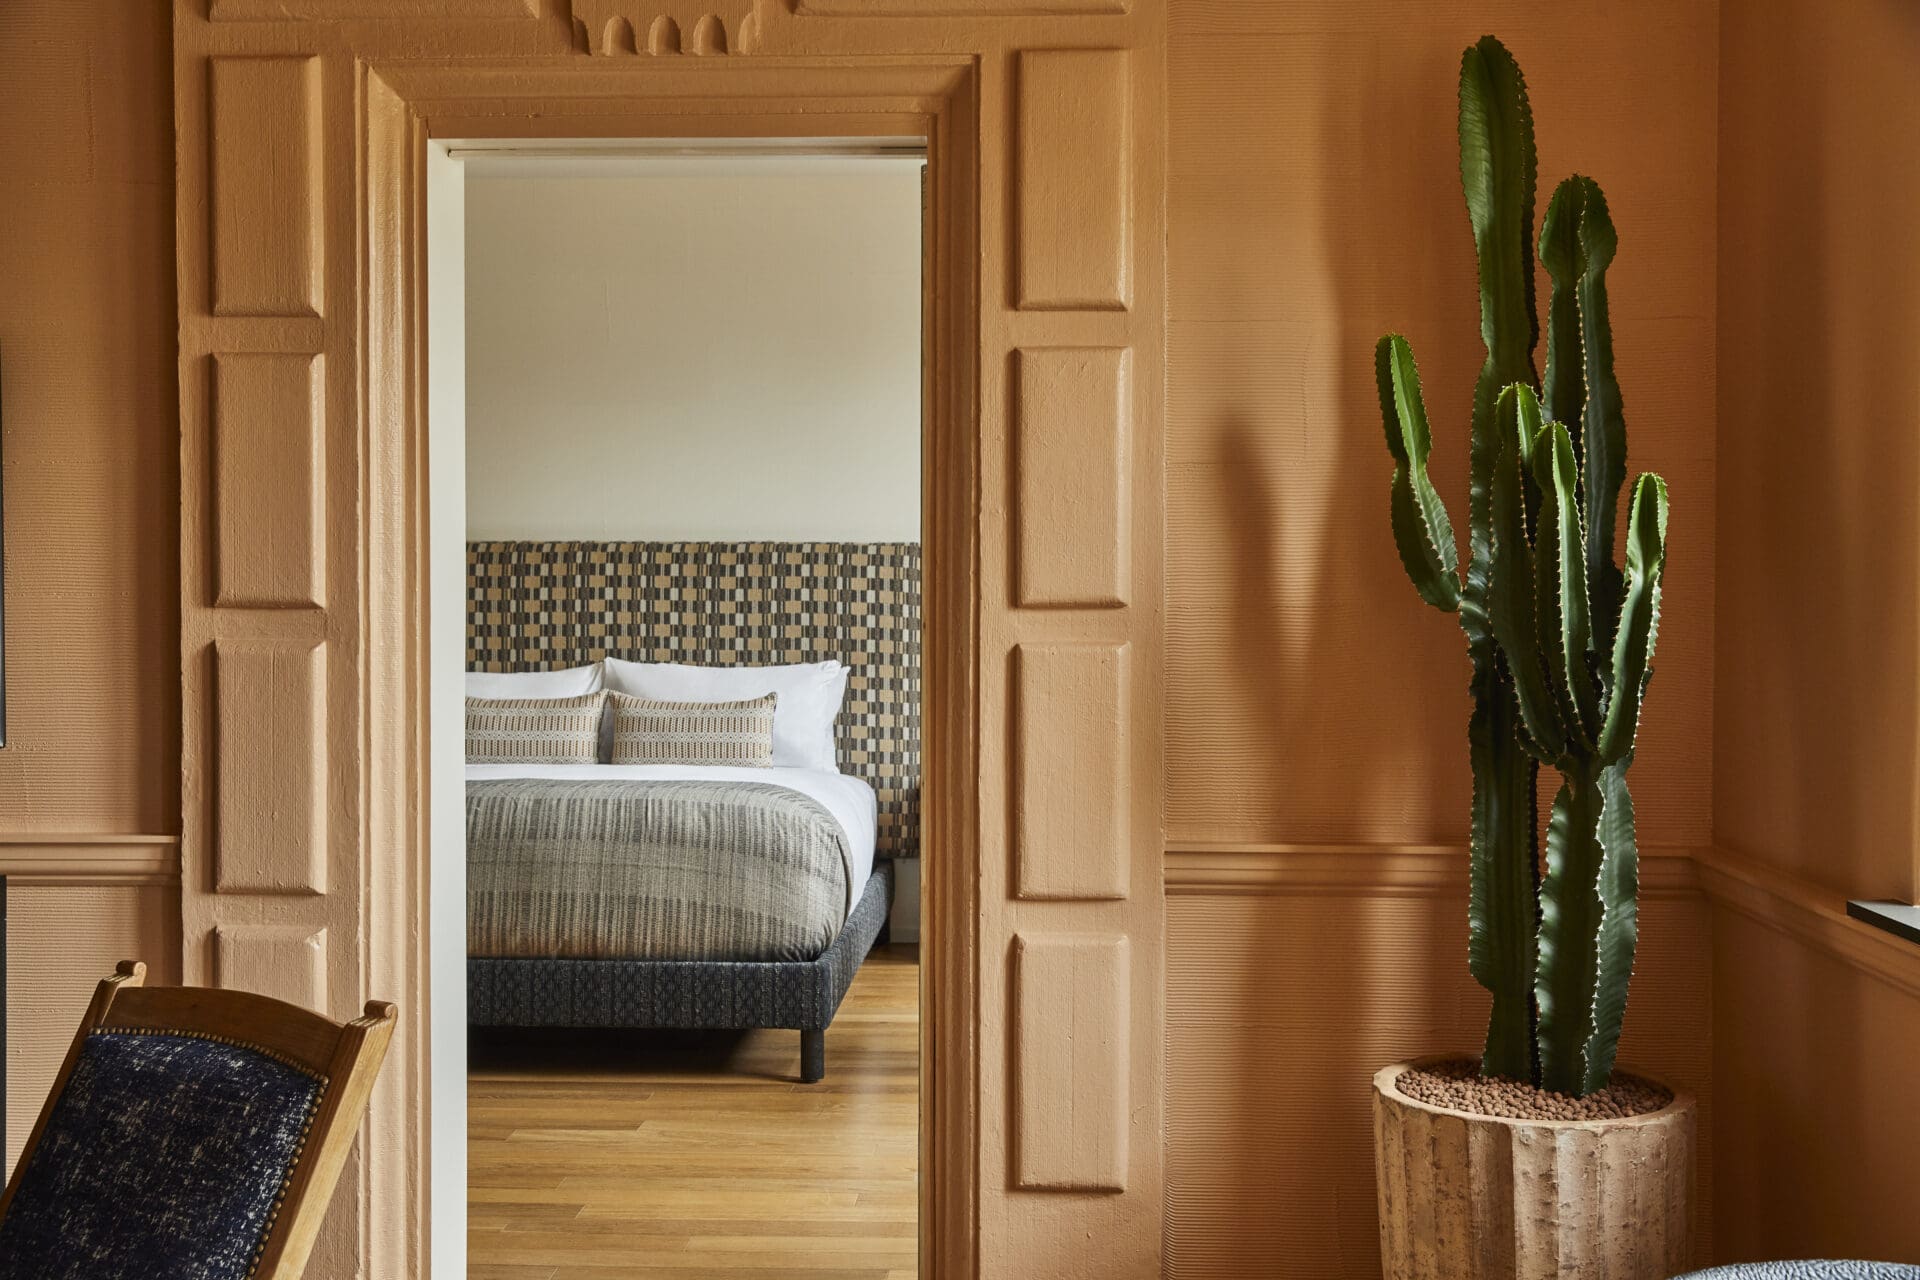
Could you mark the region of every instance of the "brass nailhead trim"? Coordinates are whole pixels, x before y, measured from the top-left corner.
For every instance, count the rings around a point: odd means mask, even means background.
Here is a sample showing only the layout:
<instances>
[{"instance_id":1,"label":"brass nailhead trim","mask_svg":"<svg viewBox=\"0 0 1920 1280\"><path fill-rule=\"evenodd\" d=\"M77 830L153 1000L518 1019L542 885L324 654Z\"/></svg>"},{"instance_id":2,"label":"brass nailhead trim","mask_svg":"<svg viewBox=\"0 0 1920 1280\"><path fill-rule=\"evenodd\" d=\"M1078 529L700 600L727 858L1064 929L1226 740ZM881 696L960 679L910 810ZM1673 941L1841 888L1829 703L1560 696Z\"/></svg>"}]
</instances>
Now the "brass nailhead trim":
<instances>
[{"instance_id":1,"label":"brass nailhead trim","mask_svg":"<svg viewBox=\"0 0 1920 1280\"><path fill-rule=\"evenodd\" d=\"M106 1026L96 1028L90 1035L149 1035L196 1039L249 1050L274 1061L316 1081L324 1088L328 1082L327 1074L316 1071L277 1051L255 1043L206 1031L189 1029Z\"/></svg>"}]
</instances>

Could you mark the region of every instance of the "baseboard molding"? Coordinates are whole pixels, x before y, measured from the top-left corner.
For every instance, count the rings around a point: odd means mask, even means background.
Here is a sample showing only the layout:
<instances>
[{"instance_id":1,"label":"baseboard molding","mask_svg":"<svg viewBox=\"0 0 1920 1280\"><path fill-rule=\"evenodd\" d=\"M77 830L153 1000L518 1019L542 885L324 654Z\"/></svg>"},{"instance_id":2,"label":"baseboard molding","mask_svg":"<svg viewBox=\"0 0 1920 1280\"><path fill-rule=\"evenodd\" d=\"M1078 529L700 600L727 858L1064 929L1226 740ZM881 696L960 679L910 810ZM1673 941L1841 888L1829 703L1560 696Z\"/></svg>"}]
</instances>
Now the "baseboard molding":
<instances>
[{"instance_id":1,"label":"baseboard molding","mask_svg":"<svg viewBox=\"0 0 1920 1280\"><path fill-rule=\"evenodd\" d=\"M50 834L39 833L28 835L0 835L0 874L14 887L57 885L145 885L178 886L180 879L179 838L171 835L140 835Z\"/></svg>"}]
</instances>

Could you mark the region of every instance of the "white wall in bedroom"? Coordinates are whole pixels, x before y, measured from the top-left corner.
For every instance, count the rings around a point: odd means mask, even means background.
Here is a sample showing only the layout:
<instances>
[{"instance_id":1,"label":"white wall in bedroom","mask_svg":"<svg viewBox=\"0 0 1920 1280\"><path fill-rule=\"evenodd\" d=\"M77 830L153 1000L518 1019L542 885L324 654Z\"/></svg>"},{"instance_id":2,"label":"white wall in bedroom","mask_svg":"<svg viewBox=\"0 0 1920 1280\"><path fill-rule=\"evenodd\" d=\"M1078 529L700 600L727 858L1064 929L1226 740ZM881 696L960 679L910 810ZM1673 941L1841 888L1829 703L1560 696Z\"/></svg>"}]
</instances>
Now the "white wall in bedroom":
<instances>
[{"instance_id":1,"label":"white wall in bedroom","mask_svg":"<svg viewBox=\"0 0 1920 1280\"><path fill-rule=\"evenodd\" d=\"M470 539L918 541L920 533L921 295L921 179L918 159L753 157L592 159L470 161L467 194L467 531Z\"/></svg>"}]
</instances>

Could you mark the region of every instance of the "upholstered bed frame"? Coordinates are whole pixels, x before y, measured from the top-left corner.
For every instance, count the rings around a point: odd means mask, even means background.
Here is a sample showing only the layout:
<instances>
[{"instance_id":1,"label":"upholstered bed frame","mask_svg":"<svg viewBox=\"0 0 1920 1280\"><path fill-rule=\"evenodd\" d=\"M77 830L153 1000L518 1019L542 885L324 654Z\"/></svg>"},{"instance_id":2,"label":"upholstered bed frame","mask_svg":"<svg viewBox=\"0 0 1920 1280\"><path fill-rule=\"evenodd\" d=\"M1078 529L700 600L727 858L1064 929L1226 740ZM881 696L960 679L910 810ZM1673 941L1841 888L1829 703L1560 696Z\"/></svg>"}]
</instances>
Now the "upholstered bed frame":
<instances>
[{"instance_id":1,"label":"upholstered bed frame","mask_svg":"<svg viewBox=\"0 0 1920 1280\"><path fill-rule=\"evenodd\" d=\"M478 542L468 544L468 669L518 671L575 666L614 656L636 661L760 665L840 659L852 669L838 729L841 769L872 784L879 806L875 870L830 949L812 962L733 962L469 958L469 1023L476 1026L670 1028L787 1028L802 1031L801 1079L812 1083L824 1075L824 1032L887 918L894 880L892 860L919 855L921 647L920 549L917 544Z\"/></svg>"}]
</instances>

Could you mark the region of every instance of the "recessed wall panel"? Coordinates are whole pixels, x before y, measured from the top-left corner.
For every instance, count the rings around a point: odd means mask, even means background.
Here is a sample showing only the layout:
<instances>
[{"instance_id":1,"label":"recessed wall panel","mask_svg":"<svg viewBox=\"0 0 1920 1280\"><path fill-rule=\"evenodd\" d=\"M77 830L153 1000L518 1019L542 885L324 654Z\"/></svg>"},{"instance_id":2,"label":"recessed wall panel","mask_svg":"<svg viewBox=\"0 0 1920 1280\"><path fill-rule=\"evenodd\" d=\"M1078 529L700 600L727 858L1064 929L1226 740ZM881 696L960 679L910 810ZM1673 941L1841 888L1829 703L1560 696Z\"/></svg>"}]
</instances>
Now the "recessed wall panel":
<instances>
[{"instance_id":1,"label":"recessed wall panel","mask_svg":"<svg viewBox=\"0 0 1920 1280\"><path fill-rule=\"evenodd\" d=\"M1016 1185L1023 1190L1125 1191L1129 1105L1129 948L1126 936L1114 934L1019 934L1014 939L1016 1074L1014 1170Z\"/></svg>"},{"instance_id":2,"label":"recessed wall panel","mask_svg":"<svg viewBox=\"0 0 1920 1280\"><path fill-rule=\"evenodd\" d=\"M321 124L319 60L312 57L219 57L211 60L210 108L211 158L212 310L219 316L318 315L321 309L321 229L316 214L320 198Z\"/></svg>"},{"instance_id":3,"label":"recessed wall panel","mask_svg":"<svg viewBox=\"0 0 1920 1280\"><path fill-rule=\"evenodd\" d=\"M325 646L279 641L221 641L214 646L216 731L219 736L215 844L216 885L221 892L323 893L327 890L326 856Z\"/></svg>"},{"instance_id":4,"label":"recessed wall panel","mask_svg":"<svg viewBox=\"0 0 1920 1280\"><path fill-rule=\"evenodd\" d=\"M1024 309L1124 309L1131 302L1129 62L1126 52L1097 50L1029 51L1019 56L1017 79L1017 303Z\"/></svg>"},{"instance_id":5,"label":"recessed wall panel","mask_svg":"<svg viewBox=\"0 0 1920 1280\"><path fill-rule=\"evenodd\" d=\"M216 603L223 606L270 607L321 605L324 591L324 425L319 358L305 355L241 354L215 357L213 384L213 437Z\"/></svg>"},{"instance_id":6,"label":"recessed wall panel","mask_svg":"<svg viewBox=\"0 0 1920 1280\"><path fill-rule=\"evenodd\" d=\"M1021 644L1014 652L1013 832L1016 894L1021 899L1121 899L1129 894L1129 814L1128 647L1120 643Z\"/></svg>"},{"instance_id":7,"label":"recessed wall panel","mask_svg":"<svg viewBox=\"0 0 1920 1280\"><path fill-rule=\"evenodd\" d=\"M1026 607L1117 607L1127 603L1131 540L1129 475L1130 403L1127 351L1123 348L1043 348L1016 352L1016 602Z\"/></svg>"},{"instance_id":8,"label":"recessed wall panel","mask_svg":"<svg viewBox=\"0 0 1920 1280\"><path fill-rule=\"evenodd\" d=\"M247 990L325 1014L327 1010L326 953L327 931L323 928L272 925L268 926L221 926L213 932L214 981L219 987Z\"/></svg>"}]
</instances>

